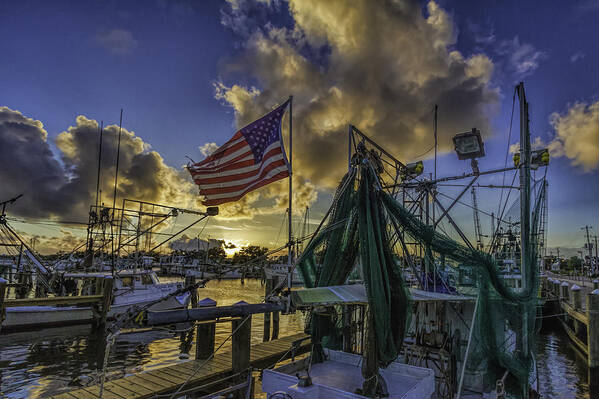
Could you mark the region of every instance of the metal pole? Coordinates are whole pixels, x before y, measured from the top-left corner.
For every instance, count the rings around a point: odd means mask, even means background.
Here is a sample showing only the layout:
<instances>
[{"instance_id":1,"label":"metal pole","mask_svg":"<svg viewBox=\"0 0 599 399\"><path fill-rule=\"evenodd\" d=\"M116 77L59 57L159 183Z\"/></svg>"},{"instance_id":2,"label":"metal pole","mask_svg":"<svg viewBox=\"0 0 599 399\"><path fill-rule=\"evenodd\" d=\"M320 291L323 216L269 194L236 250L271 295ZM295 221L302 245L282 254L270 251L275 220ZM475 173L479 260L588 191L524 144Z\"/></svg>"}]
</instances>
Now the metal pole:
<instances>
[{"instance_id":1,"label":"metal pole","mask_svg":"<svg viewBox=\"0 0 599 399\"><path fill-rule=\"evenodd\" d=\"M466 366L473 334L474 328L474 324L476 320L477 312L479 301L478 295L475 304L473 317L470 328L468 341L462 367L458 388L457 392L456 399L460 399L463 383Z\"/></svg>"},{"instance_id":2,"label":"metal pole","mask_svg":"<svg viewBox=\"0 0 599 399\"><path fill-rule=\"evenodd\" d=\"M352 170L351 169L351 152L352 134L352 128L351 124L349 125L348 126L348 171Z\"/></svg>"},{"instance_id":3,"label":"metal pole","mask_svg":"<svg viewBox=\"0 0 599 399\"><path fill-rule=\"evenodd\" d=\"M97 181L96 196L95 209L97 213L98 211L97 206L98 208L99 194L100 179L101 163L102 146L103 132L103 121L101 121L100 128L99 152L98 162Z\"/></svg>"},{"instance_id":4,"label":"metal pole","mask_svg":"<svg viewBox=\"0 0 599 399\"><path fill-rule=\"evenodd\" d=\"M114 217L114 212L116 200L117 190L118 176L119 166L120 148L121 136L122 126L123 108L122 110L121 108L120 113L119 131L118 138L117 151L116 164L115 181L114 185L113 206L113 219Z\"/></svg>"},{"instance_id":5,"label":"metal pole","mask_svg":"<svg viewBox=\"0 0 599 399\"><path fill-rule=\"evenodd\" d=\"M437 152L438 145L437 124L437 118L438 106L439 105L435 104L434 109L434 180L438 179L437 178Z\"/></svg>"},{"instance_id":6,"label":"metal pole","mask_svg":"<svg viewBox=\"0 0 599 399\"><path fill-rule=\"evenodd\" d=\"M597 255L597 236L595 236L595 264L597 267L597 262L599 262L599 257Z\"/></svg>"},{"instance_id":7,"label":"metal pole","mask_svg":"<svg viewBox=\"0 0 599 399\"><path fill-rule=\"evenodd\" d=\"M291 289L292 283L292 239L293 241L292 232L292 177L293 173L292 160L292 102L293 96L289 96L289 163L290 167L289 176L289 187L288 210L289 211L288 218L288 269L287 284L289 289Z\"/></svg>"},{"instance_id":8,"label":"metal pole","mask_svg":"<svg viewBox=\"0 0 599 399\"><path fill-rule=\"evenodd\" d=\"M530 156L531 153L528 108L528 104L525 97L524 84L521 82L518 86L518 91L520 106L520 147L521 159L519 167L520 169L520 200L521 208L520 210L521 266L522 289L525 293L528 289L528 283L529 273L533 273L534 259L529 259L530 249ZM530 351L528 339L528 314L525 310L522 315L522 327L520 340L523 356L528 357ZM523 387L523 397L528 391L528 387Z\"/></svg>"}]
</instances>

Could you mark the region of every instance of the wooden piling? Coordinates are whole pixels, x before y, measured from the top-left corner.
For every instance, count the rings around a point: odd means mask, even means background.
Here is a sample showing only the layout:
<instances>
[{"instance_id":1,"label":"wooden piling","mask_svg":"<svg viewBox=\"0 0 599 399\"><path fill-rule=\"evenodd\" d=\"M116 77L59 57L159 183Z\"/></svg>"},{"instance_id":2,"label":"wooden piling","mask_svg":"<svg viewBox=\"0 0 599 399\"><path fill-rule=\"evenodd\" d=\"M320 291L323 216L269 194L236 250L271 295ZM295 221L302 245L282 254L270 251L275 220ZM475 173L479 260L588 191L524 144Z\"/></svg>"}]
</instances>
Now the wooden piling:
<instances>
[{"instance_id":1,"label":"wooden piling","mask_svg":"<svg viewBox=\"0 0 599 399\"><path fill-rule=\"evenodd\" d=\"M249 370L251 364L250 361L251 339L251 315L245 316L232 322L232 330L233 334L232 339L232 368L234 374L242 373ZM240 382L247 379L247 375L241 375L238 380ZM244 303L242 301L238 304Z\"/></svg>"},{"instance_id":2,"label":"wooden piling","mask_svg":"<svg viewBox=\"0 0 599 399\"><path fill-rule=\"evenodd\" d=\"M213 354L215 345L215 321L201 322L197 325L196 334L196 360L207 359ZM206 298L198 303L198 307L215 307L218 303L210 298Z\"/></svg>"},{"instance_id":3,"label":"wooden piling","mask_svg":"<svg viewBox=\"0 0 599 399\"><path fill-rule=\"evenodd\" d=\"M582 310L582 306L581 289L582 288L575 284L570 288L571 292L572 300L572 305L575 310L580 311Z\"/></svg>"},{"instance_id":4,"label":"wooden piling","mask_svg":"<svg viewBox=\"0 0 599 399\"><path fill-rule=\"evenodd\" d=\"M107 315L110 309L112 303L113 295L113 284L114 282L112 276L108 276L104 278L101 285L103 298L100 311L100 318L98 322L99 326L104 326L106 322Z\"/></svg>"},{"instance_id":5,"label":"wooden piling","mask_svg":"<svg viewBox=\"0 0 599 399\"><path fill-rule=\"evenodd\" d=\"M280 318L280 311L276 311L272 313L272 328L271 339L273 340L278 339L279 332ZM274 276L273 281L273 290L279 283L279 278Z\"/></svg>"},{"instance_id":6,"label":"wooden piling","mask_svg":"<svg viewBox=\"0 0 599 399\"><path fill-rule=\"evenodd\" d=\"M191 307L195 308L198 307L198 296L197 289L195 289L191 291L191 299L190 301ZM185 278L185 287L189 287L195 285L196 283L196 277L193 275L187 275Z\"/></svg>"},{"instance_id":7,"label":"wooden piling","mask_svg":"<svg viewBox=\"0 0 599 399\"><path fill-rule=\"evenodd\" d=\"M599 288L586 295L586 311L588 323L587 326L587 338L588 360L588 376L590 396L592 398L599 397Z\"/></svg>"},{"instance_id":8,"label":"wooden piling","mask_svg":"<svg viewBox=\"0 0 599 399\"><path fill-rule=\"evenodd\" d=\"M263 342L266 342L270 340L270 333L271 317L271 313L264 313L263 336ZM273 289L274 283L272 277L266 279L265 288L265 300L269 296Z\"/></svg>"},{"instance_id":9,"label":"wooden piling","mask_svg":"<svg viewBox=\"0 0 599 399\"><path fill-rule=\"evenodd\" d=\"M343 351L348 353L352 351L352 323L353 305L344 305L343 308L342 319L343 347Z\"/></svg>"},{"instance_id":10,"label":"wooden piling","mask_svg":"<svg viewBox=\"0 0 599 399\"><path fill-rule=\"evenodd\" d=\"M560 296L560 286L561 282L558 280L556 278L553 282L553 289L555 297L559 300Z\"/></svg>"},{"instance_id":11,"label":"wooden piling","mask_svg":"<svg viewBox=\"0 0 599 399\"><path fill-rule=\"evenodd\" d=\"M1 330L2 324L5 319L5 298L6 294L7 280L0 278L0 332Z\"/></svg>"},{"instance_id":12,"label":"wooden piling","mask_svg":"<svg viewBox=\"0 0 599 399\"><path fill-rule=\"evenodd\" d=\"M565 281L561 283L561 297L563 301L568 302L569 300L569 284Z\"/></svg>"},{"instance_id":13,"label":"wooden piling","mask_svg":"<svg viewBox=\"0 0 599 399\"><path fill-rule=\"evenodd\" d=\"M96 277L95 280L94 294L97 295L102 295L103 293L103 288L104 278L102 277Z\"/></svg>"}]
</instances>

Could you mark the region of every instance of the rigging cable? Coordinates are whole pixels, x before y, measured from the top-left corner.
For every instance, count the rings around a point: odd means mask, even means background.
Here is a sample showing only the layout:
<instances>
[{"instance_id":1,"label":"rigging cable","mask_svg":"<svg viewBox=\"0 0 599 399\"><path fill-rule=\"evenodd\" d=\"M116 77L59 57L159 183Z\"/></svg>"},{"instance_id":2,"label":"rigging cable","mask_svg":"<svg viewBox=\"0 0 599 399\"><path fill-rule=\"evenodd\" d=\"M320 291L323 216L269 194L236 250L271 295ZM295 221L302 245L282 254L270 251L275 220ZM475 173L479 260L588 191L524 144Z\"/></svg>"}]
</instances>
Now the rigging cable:
<instances>
[{"instance_id":1,"label":"rigging cable","mask_svg":"<svg viewBox=\"0 0 599 399\"><path fill-rule=\"evenodd\" d=\"M513 94L512 107L510 121L508 137L506 152L504 164L504 168L506 168L508 160L509 154L513 122L514 110L515 106L516 88ZM500 195L500 199L498 207L498 215L501 210L501 205L503 197L503 186L505 186L505 176L506 172L504 171L502 174L502 186Z\"/></svg>"}]
</instances>

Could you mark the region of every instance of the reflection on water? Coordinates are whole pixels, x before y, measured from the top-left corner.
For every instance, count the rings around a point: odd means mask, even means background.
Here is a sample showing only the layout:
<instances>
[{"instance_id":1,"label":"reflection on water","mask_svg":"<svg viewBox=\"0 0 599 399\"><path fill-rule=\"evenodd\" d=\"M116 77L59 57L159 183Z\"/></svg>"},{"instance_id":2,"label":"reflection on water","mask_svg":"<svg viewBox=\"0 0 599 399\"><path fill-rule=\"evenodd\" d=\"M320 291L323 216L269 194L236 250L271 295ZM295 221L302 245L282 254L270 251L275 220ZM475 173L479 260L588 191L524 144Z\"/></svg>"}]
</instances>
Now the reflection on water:
<instances>
[{"instance_id":1,"label":"reflection on water","mask_svg":"<svg viewBox=\"0 0 599 399\"><path fill-rule=\"evenodd\" d=\"M97 381L99 375L96 370L101 367L105 344L104 338L91 333L89 325L6 335L0 336L0 397L16 398L43 397L77 388ZM181 352L189 352L193 358L195 351L195 337L186 337L169 331L153 331L119 336L111 353L107 376L113 378L178 362ZM570 345L566 336L557 329L541 334L538 344L538 363L540 392L544 398L588 398L588 393L585 359ZM217 301L219 306L231 305L241 300L251 303L257 303L263 301L263 288L257 280L247 280L243 286L239 281L211 281L206 288L199 290L200 299L209 297ZM294 334L303 328L304 314L298 313L281 317L280 336ZM263 322L263 315L254 315L252 319L252 343L261 342ZM216 348L231 334L231 323L217 324ZM231 345L227 341L223 350Z\"/></svg>"},{"instance_id":2,"label":"reflection on water","mask_svg":"<svg viewBox=\"0 0 599 399\"><path fill-rule=\"evenodd\" d=\"M542 333L538 341L538 352L537 352L539 375L539 384L540 392L543 398L589 398L589 393L587 379L587 374L586 361L582 354L575 349L570 343L568 338L563 332L558 329L552 329Z\"/></svg>"},{"instance_id":3,"label":"reflection on water","mask_svg":"<svg viewBox=\"0 0 599 399\"><path fill-rule=\"evenodd\" d=\"M97 369L101 368L104 355L105 338L93 334L89 326L78 326L74 327L49 329L0 336L0 397L16 398L43 397L84 386L99 380ZM167 331L152 331L119 336L111 352L107 374L109 379L178 362L182 350L189 353L191 359L195 354L195 337L191 334L180 334ZM251 303L263 302L264 289L258 280L246 280L243 286L239 280L210 281L206 288L199 290L199 299L209 297L217 301L219 306L231 305L241 300ZM304 317L302 313L280 317L280 336L290 335L302 330ZM257 314L252 316L252 343L262 342L263 315ZM216 330L216 348L231 334L231 323L219 323ZM230 345L229 339L220 350L226 350Z\"/></svg>"}]
</instances>

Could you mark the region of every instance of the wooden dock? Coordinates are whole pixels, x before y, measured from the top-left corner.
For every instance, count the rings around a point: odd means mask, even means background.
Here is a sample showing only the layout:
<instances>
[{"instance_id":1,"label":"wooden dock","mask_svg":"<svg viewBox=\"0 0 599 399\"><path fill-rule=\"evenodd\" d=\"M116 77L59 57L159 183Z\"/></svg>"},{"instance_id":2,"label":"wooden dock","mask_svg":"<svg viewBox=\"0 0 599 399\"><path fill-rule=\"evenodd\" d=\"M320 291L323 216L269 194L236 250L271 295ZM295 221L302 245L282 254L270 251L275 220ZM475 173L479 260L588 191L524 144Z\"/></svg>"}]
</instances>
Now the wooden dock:
<instances>
[{"instance_id":1,"label":"wooden dock","mask_svg":"<svg viewBox=\"0 0 599 399\"><path fill-rule=\"evenodd\" d=\"M543 277L541 281L541 294L545 302L544 311L552 318L557 319L559 325L567 334L570 340L587 358L589 390L594 393L590 397L599 397L599 289L599 280L593 281L593 286L588 286L584 281L580 281L581 285L578 285L579 281L572 281L567 278L562 280L550 277Z\"/></svg>"},{"instance_id":2,"label":"wooden dock","mask_svg":"<svg viewBox=\"0 0 599 399\"><path fill-rule=\"evenodd\" d=\"M104 383L103 399L135 399L150 398L159 394L166 394L175 392L179 387L189 379L185 388L199 387L219 380L233 374L232 357L232 351L219 352L209 361L199 360L192 360L136 374ZM267 368L283 358L291 358L293 343L303 339L294 350L294 355L308 352L311 344L307 334L301 333L267 342L260 343L250 347L250 365L254 368ZM67 392L51 397L55 399L94 399L99 398L99 385L88 387ZM202 368L197 369L205 362Z\"/></svg>"}]
</instances>

